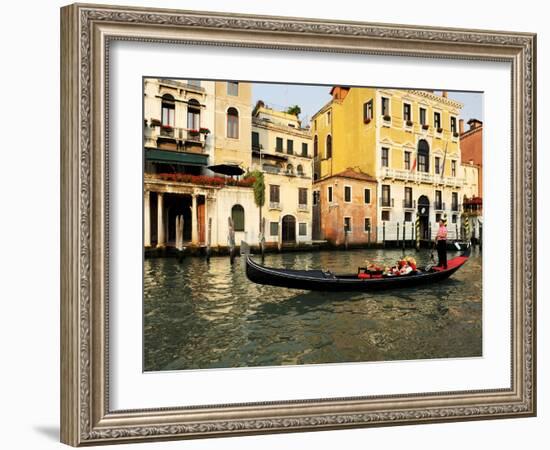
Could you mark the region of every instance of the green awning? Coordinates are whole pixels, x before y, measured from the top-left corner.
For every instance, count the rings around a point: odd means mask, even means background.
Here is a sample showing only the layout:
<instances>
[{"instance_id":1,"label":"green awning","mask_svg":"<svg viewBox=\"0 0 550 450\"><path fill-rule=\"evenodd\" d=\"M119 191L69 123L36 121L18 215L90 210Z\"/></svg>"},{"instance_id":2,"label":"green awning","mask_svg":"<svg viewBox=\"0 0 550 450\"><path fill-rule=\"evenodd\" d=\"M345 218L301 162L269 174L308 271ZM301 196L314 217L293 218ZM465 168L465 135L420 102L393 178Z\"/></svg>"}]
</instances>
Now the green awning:
<instances>
[{"instance_id":1,"label":"green awning","mask_svg":"<svg viewBox=\"0 0 550 450\"><path fill-rule=\"evenodd\" d=\"M207 165L208 156L203 154L189 153L167 150L151 149L145 148L145 157L146 161L170 164L175 164L199 166Z\"/></svg>"}]
</instances>

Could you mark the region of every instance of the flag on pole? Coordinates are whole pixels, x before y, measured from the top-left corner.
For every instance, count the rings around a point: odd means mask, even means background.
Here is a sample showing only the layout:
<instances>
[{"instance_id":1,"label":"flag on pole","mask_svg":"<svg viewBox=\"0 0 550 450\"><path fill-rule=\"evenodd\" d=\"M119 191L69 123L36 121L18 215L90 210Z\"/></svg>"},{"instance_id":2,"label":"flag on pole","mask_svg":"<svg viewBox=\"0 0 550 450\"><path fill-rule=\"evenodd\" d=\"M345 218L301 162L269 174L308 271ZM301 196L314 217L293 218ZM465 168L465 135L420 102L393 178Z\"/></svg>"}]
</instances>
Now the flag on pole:
<instances>
[{"instance_id":1,"label":"flag on pole","mask_svg":"<svg viewBox=\"0 0 550 450\"><path fill-rule=\"evenodd\" d=\"M446 143L445 149L444 156L442 164L440 168L440 173L442 179L444 175L444 171L446 159L447 154L448 140Z\"/></svg>"},{"instance_id":2,"label":"flag on pole","mask_svg":"<svg viewBox=\"0 0 550 450\"><path fill-rule=\"evenodd\" d=\"M411 167L410 171L413 172L415 170L417 161L416 156Z\"/></svg>"}]
</instances>

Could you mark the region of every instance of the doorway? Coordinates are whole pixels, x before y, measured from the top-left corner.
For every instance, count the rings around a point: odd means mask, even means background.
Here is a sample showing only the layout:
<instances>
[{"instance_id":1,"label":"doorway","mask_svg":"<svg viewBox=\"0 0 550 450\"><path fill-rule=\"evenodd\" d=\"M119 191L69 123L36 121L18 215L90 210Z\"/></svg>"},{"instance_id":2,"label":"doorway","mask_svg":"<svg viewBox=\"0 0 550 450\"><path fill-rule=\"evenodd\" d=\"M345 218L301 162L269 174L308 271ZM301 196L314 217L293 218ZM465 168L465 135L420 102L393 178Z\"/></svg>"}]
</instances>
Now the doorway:
<instances>
[{"instance_id":1,"label":"doorway","mask_svg":"<svg viewBox=\"0 0 550 450\"><path fill-rule=\"evenodd\" d=\"M290 215L285 215L282 220L282 241L286 243L296 242L296 219Z\"/></svg>"}]
</instances>

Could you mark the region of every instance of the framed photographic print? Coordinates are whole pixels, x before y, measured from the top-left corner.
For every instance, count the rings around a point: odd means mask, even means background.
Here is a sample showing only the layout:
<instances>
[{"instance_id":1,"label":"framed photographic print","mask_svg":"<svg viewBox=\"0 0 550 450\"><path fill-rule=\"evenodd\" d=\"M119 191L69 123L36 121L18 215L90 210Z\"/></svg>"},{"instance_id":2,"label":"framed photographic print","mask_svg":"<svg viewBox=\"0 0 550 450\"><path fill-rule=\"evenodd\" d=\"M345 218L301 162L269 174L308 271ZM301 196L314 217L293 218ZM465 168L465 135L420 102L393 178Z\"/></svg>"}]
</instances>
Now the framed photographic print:
<instances>
[{"instance_id":1,"label":"framed photographic print","mask_svg":"<svg viewBox=\"0 0 550 450\"><path fill-rule=\"evenodd\" d=\"M104 6L73 5L62 8L62 331L62 441L73 446L112 443L530 416L536 414L535 289L535 134L536 38L533 34Z\"/></svg>"}]
</instances>

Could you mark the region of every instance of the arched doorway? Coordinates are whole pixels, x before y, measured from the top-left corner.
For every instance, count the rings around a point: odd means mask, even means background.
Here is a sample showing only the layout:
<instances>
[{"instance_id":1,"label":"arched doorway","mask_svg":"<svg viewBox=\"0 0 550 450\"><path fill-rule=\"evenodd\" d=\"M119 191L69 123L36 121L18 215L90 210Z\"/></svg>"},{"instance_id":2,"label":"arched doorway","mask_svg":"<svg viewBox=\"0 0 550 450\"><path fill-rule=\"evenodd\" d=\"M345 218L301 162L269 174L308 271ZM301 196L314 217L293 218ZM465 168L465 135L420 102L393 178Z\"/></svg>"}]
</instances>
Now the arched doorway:
<instances>
[{"instance_id":1,"label":"arched doorway","mask_svg":"<svg viewBox=\"0 0 550 450\"><path fill-rule=\"evenodd\" d=\"M285 215L282 220L282 242L296 242L296 219L290 215Z\"/></svg>"},{"instance_id":2,"label":"arched doorway","mask_svg":"<svg viewBox=\"0 0 550 450\"><path fill-rule=\"evenodd\" d=\"M419 234L421 239L430 240L429 231L430 202L428 197L424 195L419 197L417 202L418 208L419 223L420 227Z\"/></svg>"}]
</instances>

